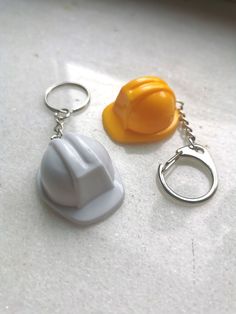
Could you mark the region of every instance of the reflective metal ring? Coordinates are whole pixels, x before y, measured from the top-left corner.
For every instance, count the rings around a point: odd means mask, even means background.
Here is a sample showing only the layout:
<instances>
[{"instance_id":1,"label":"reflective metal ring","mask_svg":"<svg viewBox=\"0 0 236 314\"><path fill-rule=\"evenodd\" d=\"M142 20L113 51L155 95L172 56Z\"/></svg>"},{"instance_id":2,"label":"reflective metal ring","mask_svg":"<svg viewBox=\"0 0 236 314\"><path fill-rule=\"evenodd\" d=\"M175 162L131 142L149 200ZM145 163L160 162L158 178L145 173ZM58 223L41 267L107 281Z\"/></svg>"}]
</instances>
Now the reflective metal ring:
<instances>
[{"instance_id":1,"label":"reflective metal ring","mask_svg":"<svg viewBox=\"0 0 236 314\"><path fill-rule=\"evenodd\" d=\"M89 104L91 96L90 97L90 92L84 86L80 84L79 83L66 81L58 84L56 84L50 87L46 90L44 100L45 100L45 104L51 111L55 112L59 112L64 113L66 109L67 110L71 113L77 112L84 108ZM73 109L69 110L64 107L63 109L58 109L54 107L55 106L49 104L48 99L49 96L52 91L58 88L63 86L67 86L67 85L71 86L75 86L78 87L83 90L86 95L86 98L80 106Z\"/></svg>"},{"instance_id":2,"label":"reflective metal ring","mask_svg":"<svg viewBox=\"0 0 236 314\"><path fill-rule=\"evenodd\" d=\"M177 150L175 155L168 160L164 165L160 163L157 174L159 178L160 182L167 193L177 199L183 201L190 203L198 203L206 200L210 198L215 192L217 188L218 184L218 178L216 169L213 161L210 155L204 147L198 144L194 144L194 146L186 146L182 147ZM194 158L198 160L204 164L208 169L210 171L212 182L210 190L203 196L190 198L191 197L186 197L177 193L172 189L170 187L167 183L164 176L165 172L173 166L176 162L178 160L183 157L187 157Z\"/></svg>"}]
</instances>

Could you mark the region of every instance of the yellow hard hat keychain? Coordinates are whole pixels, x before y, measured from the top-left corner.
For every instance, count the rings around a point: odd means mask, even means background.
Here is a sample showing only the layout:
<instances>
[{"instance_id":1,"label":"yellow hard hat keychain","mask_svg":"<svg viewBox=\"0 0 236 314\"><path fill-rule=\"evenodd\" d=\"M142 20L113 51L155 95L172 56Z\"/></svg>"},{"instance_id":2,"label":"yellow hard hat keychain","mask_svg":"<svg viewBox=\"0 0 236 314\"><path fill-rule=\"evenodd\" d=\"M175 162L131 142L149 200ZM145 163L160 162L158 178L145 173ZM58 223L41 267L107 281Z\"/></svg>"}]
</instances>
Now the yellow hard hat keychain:
<instances>
[{"instance_id":1,"label":"yellow hard hat keychain","mask_svg":"<svg viewBox=\"0 0 236 314\"><path fill-rule=\"evenodd\" d=\"M158 168L157 176L166 192L177 199L191 203L198 203L208 199L213 195L217 188L218 184L218 178L216 169L212 159L205 147L195 143L196 139L191 128L189 127L189 123L186 119L183 109L184 103L176 100L175 94L165 81L159 78L151 76L146 76L131 81L122 87L114 103L107 106L103 112L103 124L106 131L114 141L125 144L145 143L159 141L171 135L176 129L180 122L181 126L185 132L188 145L177 149L176 154L163 165L161 163ZM212 182L210 190L202 196L193 198L186 197L178 194L170 188L165 179L164 175L175 163L180 157L190 157L201 161L209 170L211 174ZM176 107L177 103L181 107Z\"/></svg>"},{"instance_id":2,"label":"yellow hard hat keychain","mask_svg":"<svg viewBox=\"0 0 236 314\"><path fill-rule=\"evenodd\" d=\"M164 81L159 78L150 76L145 76L131 81L122 87L114 103L113 103L106 107L103 113L103 121L104 127L113 140L121 143L125 143L129 144L134 143L143 143L157 141L165 138L174 132L178 124L179 116L178 111L176 108L176 100L175 95L168 85Z\"/></svg>"}]
</instances>

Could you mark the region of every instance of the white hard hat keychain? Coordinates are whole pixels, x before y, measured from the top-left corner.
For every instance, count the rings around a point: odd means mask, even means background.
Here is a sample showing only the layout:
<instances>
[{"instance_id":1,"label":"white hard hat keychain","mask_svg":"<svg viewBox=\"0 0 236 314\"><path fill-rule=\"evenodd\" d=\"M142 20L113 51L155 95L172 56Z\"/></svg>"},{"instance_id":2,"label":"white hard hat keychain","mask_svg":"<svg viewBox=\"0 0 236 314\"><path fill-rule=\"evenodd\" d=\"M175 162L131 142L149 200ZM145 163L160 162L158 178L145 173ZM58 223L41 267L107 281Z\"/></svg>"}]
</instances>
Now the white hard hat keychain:
<instances>
[{"instance_id":1,"label":"white hard hat keychain","mask_svg":"<svg viewBox=\"0 0 236 314\"><path fill-rule=\"evenodd\" d=\"M86 225L100 221L115 212L120 206L124 198L124 188L117 169L113 167L112 162L108 153L102 144L93 139L83 135L71 133L63 133L64 122L74 113L79 111L87 106L90 101L90 94L86 88L82 85L74 82L65 82L48 88L45 94L45 105L54 113L56 121L55 133L52 137L43 157L37 178L37 186L41 198L48 206L61 215L66 218L81 225ZM77 87L86 94L86 98L80 106L74 109L70 110L66 108L59 109L49 104L48 97L53 90L66 85Z\"/></svg>"}]
</instances>

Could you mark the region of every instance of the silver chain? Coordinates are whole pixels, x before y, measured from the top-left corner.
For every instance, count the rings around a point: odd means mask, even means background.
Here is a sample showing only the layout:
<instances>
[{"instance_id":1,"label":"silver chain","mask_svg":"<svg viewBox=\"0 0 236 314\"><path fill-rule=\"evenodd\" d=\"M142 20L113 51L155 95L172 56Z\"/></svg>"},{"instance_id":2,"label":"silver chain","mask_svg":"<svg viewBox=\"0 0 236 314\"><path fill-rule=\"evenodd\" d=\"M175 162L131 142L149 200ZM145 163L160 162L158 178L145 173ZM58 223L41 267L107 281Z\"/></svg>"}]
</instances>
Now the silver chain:
<instances>
[{"instance_id":1,"label":"silver chain","mask_svg":"<svg viewBox=\"0 0 236 314\"><path fill-rule=\"evenodd\" d=\"M191 147L195 148L195 142L196 138L191 127L189 126L189 122L186 118L186 116L184 110L183 111L184 106L184 102L180 101L175 101L180 104L180 107L178 108L179 112L179 120L183 129L185 133L185 135Z\"/></svg>"},{"instance_id":2,"label":"silver chain","mask_svg":"<svg viewBox=\"0 0 236 314\"><path fill-rule=\"evenodd\" d=\"M63 131L65 120L69 118L71 113L68 109L61 109L61 110L54 113L55 118L56 122L56 125L54 129L55 134L51 137L51 140L59 138L61 138L63 134Z\"/></svg>"}]
</instances>

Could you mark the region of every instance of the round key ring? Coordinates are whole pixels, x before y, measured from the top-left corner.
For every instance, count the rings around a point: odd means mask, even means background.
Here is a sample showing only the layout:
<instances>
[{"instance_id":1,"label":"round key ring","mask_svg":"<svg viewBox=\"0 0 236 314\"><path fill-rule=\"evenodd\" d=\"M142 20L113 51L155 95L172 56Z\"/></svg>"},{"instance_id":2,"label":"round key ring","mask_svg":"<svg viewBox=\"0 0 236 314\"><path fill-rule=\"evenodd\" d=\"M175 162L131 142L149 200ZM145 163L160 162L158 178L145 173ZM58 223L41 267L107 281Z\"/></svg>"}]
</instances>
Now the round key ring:
<instances>
[{"instance_id":1,"label":"round key ring","mask_svg":"<svg viewBox=\"0 0 236 314\"><path fill-rule=\"evenodd\" d=\"M161 183L167 193L175 198L186 202L193 203L198 203L206 200L210 198L215 192L217 188L218 184L218 178L216 169L214 164L210 155L204 147L198 144L194 144L194 147L186 146L182 147L177 150L175 155L167 161L164 165L160 163L158 170L158 176ZM177 193L172 189L170 188L165 179L164 174L182 157L188 157L196 159L202 162L205 166L210 172L212 181L212 184L210 189L207 193L202 196L193 198L183 196Z\"/></svg>"},{"instance_id":2,"label":"round key ring","mask_svg":"<svg viewBox=\"0 0 236 314\"><path fill-rule=\"evenodd\" d=\"M44 100L45 100L45 104L50 110L54 112L55 119L56 121L56 125L54 129L55 134L51 136L51 139L61 138L63 134L63 131L65 120L69 118L72 113L75 113L87 107L90 101L91 95L90 97L90 92L82 85L78 83L66 81L61 83L53 85L46 90ZM74 86L79 88L83 90L86 96L85 100L83 101L81 105L75 108L70 110L67 108L58 109L52 105L50 105L48 100L50 93L56 89L63 86Z\"/></svg>"},{"instance_id":3,"label":"round key ring","mask_svg":"<svg viewBox=\"0 0 236 314\"><path fill-rule=\"evenodd\" d=\"M54 112L58 112L65 113L65 111L70 113L71 114L79 111L82 109L83 109L89 104L91 96L90 97L90 92L81 84L74 82L73 82L66 81L61 83L53 85L46 90L44 100L45 100L45 104L50 110ZM57 89L63 86L72 86L77 87L83 90L86 96L86 98L81 105L75 108L76 109L71 109L71 110L63 108L64 109L58 109L52 105L50 105L48 100L50 93L56 89Z\"/></svg>"}]
</instances>

